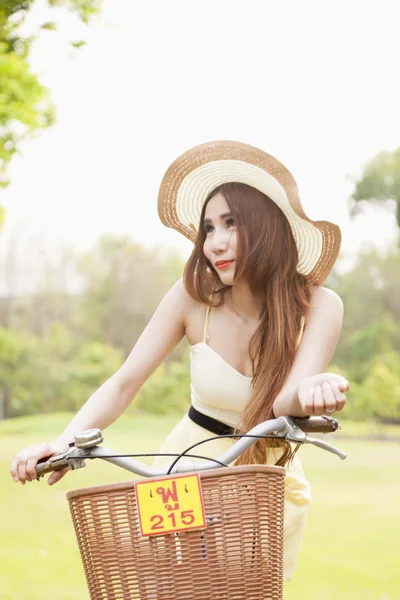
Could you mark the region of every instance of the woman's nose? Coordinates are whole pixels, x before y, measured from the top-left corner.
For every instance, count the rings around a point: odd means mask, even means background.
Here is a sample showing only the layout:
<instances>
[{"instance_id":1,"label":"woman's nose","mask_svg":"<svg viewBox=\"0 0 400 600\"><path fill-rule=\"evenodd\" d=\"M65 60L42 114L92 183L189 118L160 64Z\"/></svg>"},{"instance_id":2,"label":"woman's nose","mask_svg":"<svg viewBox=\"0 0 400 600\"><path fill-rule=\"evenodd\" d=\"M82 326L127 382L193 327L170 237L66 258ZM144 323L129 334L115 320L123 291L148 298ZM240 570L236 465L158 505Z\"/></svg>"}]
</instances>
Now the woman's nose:
<instances>
[{"instance_id":1,"label":"woman's nose","mask_svg":"<svg viewBox=\"0 0 400 600\"><path fill-rule=\"evenodd\" d=\"M222 252L226 250L228 245L230 234L231 233L227 231L215 230L213 238L213 249L214 253L218 253Z\"/></svg>"}]
</instances>

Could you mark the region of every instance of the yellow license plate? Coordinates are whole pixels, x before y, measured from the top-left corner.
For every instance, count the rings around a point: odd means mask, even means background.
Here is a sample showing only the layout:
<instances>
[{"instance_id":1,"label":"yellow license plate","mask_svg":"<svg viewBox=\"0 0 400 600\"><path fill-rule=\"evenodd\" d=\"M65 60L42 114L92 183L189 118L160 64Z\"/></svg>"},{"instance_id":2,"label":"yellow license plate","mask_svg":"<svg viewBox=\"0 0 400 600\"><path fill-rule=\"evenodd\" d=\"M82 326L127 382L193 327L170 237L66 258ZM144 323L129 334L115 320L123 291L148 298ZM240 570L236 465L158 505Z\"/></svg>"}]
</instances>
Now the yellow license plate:
<instances>
[{"instance_id":1,"label":"yellow license plate","mask_svg":"<svg viewBox=\"0 0 400 600\"><path fill-rule=\"evenodd\" d=\"M148 481L144 480L136 482L135 487L141 535L146 536L162 535L170 533L192 529L205 529L206 523L200 478L198 474L183 475Z\"/></svg>"}]
</instances>

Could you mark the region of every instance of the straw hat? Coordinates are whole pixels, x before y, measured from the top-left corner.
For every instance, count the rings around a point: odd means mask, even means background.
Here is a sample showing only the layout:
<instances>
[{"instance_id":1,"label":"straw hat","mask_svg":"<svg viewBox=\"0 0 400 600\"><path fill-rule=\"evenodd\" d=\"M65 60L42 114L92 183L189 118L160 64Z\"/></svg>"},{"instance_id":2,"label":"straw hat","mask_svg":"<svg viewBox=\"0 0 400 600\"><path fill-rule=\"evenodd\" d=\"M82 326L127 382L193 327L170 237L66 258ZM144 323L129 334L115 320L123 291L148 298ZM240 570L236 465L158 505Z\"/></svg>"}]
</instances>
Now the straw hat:
<instances>
[{"instance_id":1,"label":"straw hat","mask_svg":"<svg viewBox=\"0 0 400 600\"><path fill-rule=\"evenodd\" d=\"M299 199L297 185L291 173L275 158L259 149L243 143L231 141L214 141L196 146L178 157L165 173L160 188L158 202L158 210L161 221L167 226L175 229L194 242L197 235L202 207L208 195L219 185L230 182L239 182L252 186L265 194L278 205L289 221L299 253L298 271L307 277L311 284L321 285L329 274L338 255L341 241L341 233L338 226L326 221L312 221L305 215Z\"/></svg>"}]
</instances>

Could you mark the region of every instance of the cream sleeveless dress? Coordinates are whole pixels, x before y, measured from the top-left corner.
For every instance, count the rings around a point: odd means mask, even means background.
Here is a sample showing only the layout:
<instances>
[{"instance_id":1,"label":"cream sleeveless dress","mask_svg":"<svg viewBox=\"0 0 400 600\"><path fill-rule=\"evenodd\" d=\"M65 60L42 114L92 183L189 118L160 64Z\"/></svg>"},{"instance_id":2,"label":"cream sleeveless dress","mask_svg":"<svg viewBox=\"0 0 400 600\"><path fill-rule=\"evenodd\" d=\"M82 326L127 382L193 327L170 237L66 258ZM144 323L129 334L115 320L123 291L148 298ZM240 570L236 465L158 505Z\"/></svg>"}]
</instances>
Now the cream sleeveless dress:
<instances>
[{"instance_id":1,"label":"cream sleeveless dress","mask_svg":"<svg viewBox=\"0 0 400 600\"><path fill-rule=\"evenodd\" d=\"M244 376L228 363L207 344L208 336L208 325L210 306L206 312L203 341L191 346L190 354L191 364L191 402L198 411L233 427L237 424L250 394L251 378ZM304 532L308 507L311 495L309 484L305 478L298 454L286 469L285 489L284 556L284 579L288 581L292 578ZM161 453L179 453L193 444L214 436L211 432L196 424L186 415L185 415L172 430L159 451ZM233 442L228 438L220 438L197 447L194 452L210 458L216 458L228 449ZM168 467L173 459L166 457L157 457L153 464L158 467ZM268 462L273 464L279 456L281 449L271 449ZM301 331L298 344L303 336Z\"/></svg>"}]
</instances>

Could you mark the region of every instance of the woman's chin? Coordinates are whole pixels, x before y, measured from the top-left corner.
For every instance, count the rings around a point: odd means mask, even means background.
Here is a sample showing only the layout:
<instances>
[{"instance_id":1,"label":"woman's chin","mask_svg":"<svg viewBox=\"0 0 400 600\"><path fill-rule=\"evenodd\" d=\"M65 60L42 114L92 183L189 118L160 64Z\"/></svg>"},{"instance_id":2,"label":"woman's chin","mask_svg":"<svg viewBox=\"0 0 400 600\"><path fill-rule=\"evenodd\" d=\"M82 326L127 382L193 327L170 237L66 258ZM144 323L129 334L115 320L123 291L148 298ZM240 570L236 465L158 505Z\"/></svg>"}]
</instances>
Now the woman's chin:
<instances>
[{"instance_id":1,"label":"woman's chin","mask_svg":"<svg viewBox=\"0 0 400 600\"><path fill-rule=\"evenodd\" d=\"M234 273L219 273L219 277L223 285L230 286L234 285Z\"/></svg>"}]
</instances>

